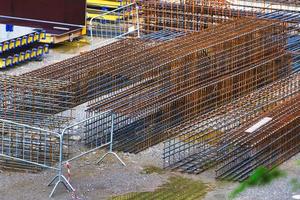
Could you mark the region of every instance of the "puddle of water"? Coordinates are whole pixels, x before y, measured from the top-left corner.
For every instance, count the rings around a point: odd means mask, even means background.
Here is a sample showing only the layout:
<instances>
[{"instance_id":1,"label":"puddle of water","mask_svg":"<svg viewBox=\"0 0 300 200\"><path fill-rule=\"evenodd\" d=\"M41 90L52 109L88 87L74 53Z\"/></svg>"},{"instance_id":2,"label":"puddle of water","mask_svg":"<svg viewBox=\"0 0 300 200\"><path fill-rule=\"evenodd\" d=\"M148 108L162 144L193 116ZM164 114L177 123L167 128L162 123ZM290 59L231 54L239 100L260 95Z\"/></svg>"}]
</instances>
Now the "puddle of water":
<instances>
[{"instance_id":1,"label":"puddle of water","mask_svg":"<svg viewBox=\"0 0 300 200\"><path fill-rule=\"evenodd\" d=\"M293 195L292 198L298 200L300 200L300 195Z\"/></svg>"},{"instance_id":2,"label":"puddle of water","mask_svg":"<svg viewBox=\"0 0 300 200\"><path fill-rule=\"evenodd\" d=\"M86 47L90 45L88 40L84 38L83 39L77 40L71 42L67 41L60 44L55 45L53 50L59 53L67 53L74 54L78 52L78 48L79 49Z\"/></svg>"}]
</instances>

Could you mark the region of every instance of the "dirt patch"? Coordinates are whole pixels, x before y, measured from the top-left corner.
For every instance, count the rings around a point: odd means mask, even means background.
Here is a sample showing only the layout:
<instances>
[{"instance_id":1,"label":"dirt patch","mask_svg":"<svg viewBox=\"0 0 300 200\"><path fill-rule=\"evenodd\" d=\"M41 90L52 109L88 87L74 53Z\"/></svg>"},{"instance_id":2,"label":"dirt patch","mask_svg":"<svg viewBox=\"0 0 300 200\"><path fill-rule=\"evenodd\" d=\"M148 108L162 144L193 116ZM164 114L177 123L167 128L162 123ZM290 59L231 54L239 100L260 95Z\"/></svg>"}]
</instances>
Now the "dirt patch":
<instances>
[{"instance_id":1,"label":"dirt patch","mask_svg":"<svg viewBox=\"0 0 300 200\"><path fill-rule=\"evenodd\" d=\"M179 176L173 176L168 179L168 182L162 185L154 191L152 192L146 192L134 193L126 194L121 196L113 197L112 200L136 200L155 199L159 200L161 199L180 200L195 199L199 200L203 198L209 189L209 187L203 183L199 181L197 181Z\"/></svg>"}]
</instances>

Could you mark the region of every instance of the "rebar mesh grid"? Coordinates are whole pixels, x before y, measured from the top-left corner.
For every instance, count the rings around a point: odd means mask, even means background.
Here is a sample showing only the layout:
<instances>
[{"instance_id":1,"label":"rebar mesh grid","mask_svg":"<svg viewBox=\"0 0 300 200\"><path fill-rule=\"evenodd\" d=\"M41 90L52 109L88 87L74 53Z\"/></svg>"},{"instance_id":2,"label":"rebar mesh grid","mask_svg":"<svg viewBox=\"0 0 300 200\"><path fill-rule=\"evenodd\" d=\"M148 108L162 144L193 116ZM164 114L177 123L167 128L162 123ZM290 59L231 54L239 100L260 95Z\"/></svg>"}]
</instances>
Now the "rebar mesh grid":
<instances>
[{"instance_id":1,"label":"rebar mesh grid","mask_svg":"<svg viewBox=\"0 0 300 200\"><path fill-rule=\"evenodd\" d=\"M218 144L218 142L228 136L228 132L237 128L253 118L261 115L267 110L273 109L273 104L280 103L280 99L287 97L294 93L299 93L299 61L300 57L298 53L300 49L299 46L298 25L300 22L300 18L298 13L278 11L266 14L262 14L258 16L259 18L270 19L275 19L286 22L290 30L292 30L289 34L286 50L292 54L292 70L295 74L288 78L281 80L277 83L268 87L262 91L252 93L252 94L218 109L200 117L191 118L191 120L167 131L166 135L175 135L175 137L165 142L164 151L164 164L166 168L176 169L190 173L199 173L212 166L216 165L219 155L217 153L223 146ZM224 144L225 148L229 147Z\"/></svg>"},{"instance_id":2,"label":"rebar mesh grid","mask_svg":"<svg viewBox=\"0 0 300 200\"><path fill-rule=\"evenodd\" d=\"M181 132L171 131L173 127L183 126L199 116L213 111L226 104L289 75L293 70L297 71L299 64L298 46L287 45L288 41L292 38L295 44L300 40L296 37L290 37L298 34L297 25L288 20L295 17L286 17L287 20L276 21L251 18L227 20L232 17L237 18L244 15L260 18L271 18L257 14L258 9L249 9L238 10L227 7L228 6L219 0L217 5L203 4L196 11L194 1L188 1L180 9L184 8L189 14L183 13L177 21L183 20L179 27L172 30L182 37L178 38L171 36L171 40L167 38L159 41L156 35L137 39L126 39L75 57L34 71L21 76L25 79L31 77L42 79L56 80L68 85L68 90L75 95L70 98L73 106L90 101L88 106L87 115L90 116L107 110L111 110L116 113L115 136L114 148L130 152L138 152L177 134ZM105 138L92 133L88 135L90 144L95 144ZM163 11L158 15L166 20L175 4L163 7L167 11ZM174 21L164 23L162 34L158 33L158 37L165 34L174 23ZM206 20L200 21L190 12L198 11L199 17ZM211 130L213 136L218 135L217 131ZM189 33L182 34L187 30L193 30ZM171 17L176 17L172 11ZM155 1L146 1L150 3Z\"/></svg>"},{"instance_id":3,"label":"rebar mesh grid","mask_svg":"<svg viewBox=\"0 0 300 200\"><path fill-rule=\"evenodd\" d=\"M179 31L201 31L207 28L212 27L229 20L234 17L238 17L241 16L239 12L230 9L224 1L203 1L199 2L195 1L182 1L178 2L168 1L151 0L149 1L142 1L142 9L143 13L141 23L141 28L143 33L149 33L167 29ZM249 12L243 15L253 15Z\"/></svg>"},{"instance_id":4,"label":"rebar mesh grid","mask_svg":"<svg viewBox=\"0 0 300 200\"><path fill-rule=\"evenodd\" d=\"M118 64L128 60L126 58L131 56L138 52L146 51L158 43L147 42L147 40L131 39L124 39L103 47L60 62L45 67L22 75L21 76L42 78L54 80L68 81L71 83L70 90L73 91L76 98L74 98L74 105L79 105L98 96L98 92L106 89L100 87L102 85L108 88L102 80L116 80L119 82L123 82L126 77L122 77L117 71L113 70L115 65L120 65ZM109 94L109 91L105 92Z\"/></svg>"},{"instance_id":5,"label":"rebar mesh grid","mask_svg":"<svg viewBox=\"0 0 300 200\"><path fill-rule=\"evenodd\" d=\"M29 170L31 171L40 169L41 166L54 166L59 159L60 155L60 140L57 134L46 130L36 128L26 125L24 125L6 120L0 119L0 151L1 155L0 164L0 168L25 170ZM67 143L65 143L63 148L67 149ZM67 152L66 150L64 155L65 157ZM27 162L23 162L24 159Z\"/></svg>"},{"instance_id":6,"label":"rebar mesh grid","mask_svg":"<svg viewBox=\"0 0 300 200\"><path fill-rule=\"evenodd\" d=\"M157 46L129 57L121 63L113 67L122 77L126 77L128 81L118 82L104 77L100 80L106 83L100 87L108 89L99 91L100 97L89 102L88 114L92 115L98 112L111 109L117 114L114 147L120 150L131 152L138 152L158 143L169 137L164 131L181 123L187 122L192 116L199 115L215 109L239 97L247 94L287 75L291 72L291 56L285 50L287 35L285 24L275 21L248 19L241 19L220 26L216 29L210 29L201 33L194 33ZM95 84L99 84L98 80L93 80ZM110 94L106 95L108 90Z\"/></svg>"},{"instance_id":7,"label":"rebar mesh grid","mask_svg":"<svg viewBox=\"0 0 300 200\"><path fill-rule=\"evenodd\" d=\"M174 137L164 142L164 167L190 173L199 173L217 164L217 162L220 156L217 152L222 152L222 148L230 148L227 143L220 144L222 140L226 140L230 137L232 142L239 140L239 136L235 138L230 136L230 131L237 129L242 125L261 115L266 111L273 110L276 105L280 105L289 98L300 92L300 73L295 73L284 79L279 80L258 90L217 109L203 115L193 117L187 122L168 130L165 134L174 135Z\"/></svg>"},{"instance_id":8,"label":"rebar mesh grid","mask_svg":"<svg viewBox=\"0 0 300 200\"><path fill-rule=\"evenodd\" d=\"M26 77L0 75L0 96L1 100L0 109L0 115L1 119L12 120L16 122L33 125L40 127L51 129L59 128L60 127L71 119L71 113L69 112L64 116L58 114L61 112L67 110L73 107L72 103L73 95L68 88L69 83L60 81L51 80Z\"/></svg>"},{"instance_id":9,"label":"rebar mesh grid","mask_svg":"<svg viewBox=\"0 0 300 200\"><path fill-rule=\"evenodd\" d=\"M1 155L0 164L0 168L35 171L42 168L32 163L43 165L51 166L59 160L59 149L60 141L56 134L50 134L46 130L58 131L72 119L72 111L70 110L73 106L72 101L74 97L69 90L69 82L18 76L0 75L0 96L1 100L0 109L0 151ZM43 129L37 129L33 127L39 127ZM27 163L21 160L29 161Z\"/></svg>"},{"instance_id":10,"label":"rebar mesh grid","mask_svg":"<svg viewBox=\"0 0 300 200\"><path fill-rule=\"evenodd\" d=\"M218 158L219 166L216 171L218 178L240 181L244 180L249 177L253 170L260 166L264 166L270 169L279 165L300 151L300 95L298 91L298 95L290 99L286 102L274 108L269 112L245 123L235 131L228 132L224 138L219 141L221 148L218 149ZM267 116L271 121L264 126L253 131L249 131L248 128Z\"/></svg>"},{"instance_id":11,"label":"rebar mesh grid","mask_svg":"<svg viewBox=\"0 0 300 200\"><path fill-rule=\"evenodd\" d=\"M259 15L281 10L298 11L300 10L300 3L297 1L292 1L284 0L286 1L248 0L229 1L217 0L190 0L170 1L150 0L141 2L143 13L141 23L141 31L145 33L149 33L161 30L172 30L188 32L201 31L207 28L214 27L227 21L242 17L255 17Z\"/></svg>"}]
</instances>

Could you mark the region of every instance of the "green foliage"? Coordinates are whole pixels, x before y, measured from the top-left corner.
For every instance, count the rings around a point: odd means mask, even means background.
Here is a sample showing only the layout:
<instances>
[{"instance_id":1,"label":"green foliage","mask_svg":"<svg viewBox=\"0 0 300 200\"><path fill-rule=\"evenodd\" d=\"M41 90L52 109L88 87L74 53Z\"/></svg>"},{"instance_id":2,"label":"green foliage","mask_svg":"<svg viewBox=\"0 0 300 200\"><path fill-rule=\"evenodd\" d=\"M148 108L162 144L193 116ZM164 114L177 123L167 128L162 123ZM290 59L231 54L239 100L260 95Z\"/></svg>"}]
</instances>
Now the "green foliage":
<instances>
[{"instance_id":1,"label":"green foliage","mask_svg":"<svg viewBox=\"0 0 300 200\"><path fill-rule=\"evenodd\" d=\"M161 168L154 166L152 166L148 165L150 166L145 166L143 169L142 174L151 174L155 173L159 174L163 174L165 171Z\"/></svg>"},{"instance_id":2,"label":"green foliage","mask_svg":"<svg viewBox=\"0 0 300 200\"><path fill-rule=\"evenodd\" d=\"M244 191L250 187L252 187L266 185L272 182L273 180L286 175L285 174L283 171L282 171L276 168L272 169L271 171L268 169L264 167L258 167L252 174L252 175L238 186L234 191L230 193L229 198L232 199L236 198L238 194L239 194Z\"/></svg>"},{"instance_id":3,"label":"green foliage","mask_svg":"<svg viewBox=\"0 0 300 200\"><path fill-rule=\"evenodd\" d=\"M207 185L203 184L202 182L193 180L177 176L175 177L170 177L168 182L152 192L131 193L120 196L113 197L112 200L166 200L199 200L203 198L207 192L208 188Z\"/></svg>"},{"instance_id":4,"label":"green foliage","mask_svg":"<svg viewBox=\"0 0 300 200\"><path fill-rule=\"evenodd\" d=\"M298 179L294 178L291 180L292 190L293 191L295 192L300 189L300 181Z\"/></svg>"}]
</instances>

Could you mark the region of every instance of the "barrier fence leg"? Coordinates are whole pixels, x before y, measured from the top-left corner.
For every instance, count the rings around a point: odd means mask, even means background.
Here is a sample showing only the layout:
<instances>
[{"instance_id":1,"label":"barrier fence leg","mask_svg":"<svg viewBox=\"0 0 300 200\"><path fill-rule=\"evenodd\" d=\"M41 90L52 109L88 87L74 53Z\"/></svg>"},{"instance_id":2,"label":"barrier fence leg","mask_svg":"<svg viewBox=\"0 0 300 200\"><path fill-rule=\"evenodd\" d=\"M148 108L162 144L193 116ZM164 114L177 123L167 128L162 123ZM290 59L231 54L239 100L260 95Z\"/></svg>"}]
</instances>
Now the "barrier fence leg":
<instances>
[{"instance_id":1,"label":"barrier fence leg","mask_svg":"<svg viewBox=\"0 0 300 200\"><path fill-rule=\"evenodd\" d=\"M54 187L51 192L49 196L51 198L56 190L59 184L62 183L69 192L73 191L74 193L75 191L75 190L71 184L69 182L64 175L60 175L62 176L57 176L47 185L50 186L51 186L58 177L58 181L56 182Z\"/></svg>"},{"instance_id":2,"label":"barrier fence leg","mask_svg":"<svg viewBox=\"0 0 300 200\"><path fill-rule=\"evenodd\" d=\"M110 154L111 154L117 158L121 163L124 167L125 166L127 165L123 162L125 161L121 161L123 160L114 152L108 152L100 158L98 162L97 160L97 164L98 164L104 160L104 158Z\"/></svg>"},{"instance_id":3,"label":"barrier fence leg","mask_svg":"<svg viewBox=\"0 0 300 200\"><path fill-rule=\"evenodd\" d=\"M114 120L115 116L116 115L112 114L111 130L110 137L110 144L109 151L100 158L97 162L97 164L98 164L104 160L104 158L110 154L114 156L120 161L123 166L127 166L126 165L118 155L114 152L113 151L113 140L114 124Z\"/></svg>"},{"instance_id":4,"label":"barrier fence leg","mask_svg":"<svg viewBox=\"0 0 300 200\"><path fill-rule=\"evenodd\" d=\"M58 174L52 179L48 185L49 186L50 186L56 181L55 185L51 192L49 196L51 198L56 190L59 184L62 183L65 187L67 190L71 192L71 191L75 192L75 189L73 187L63 174L63 168L62 164L63 156L63 132L62 135L60 137L60 150L59 167Z\"/></svg>"},{"instance_id":5,"label":"barrier fence leg","mask_svg":"<svg viewBox=\"0 0 300 200\"><path fill-rule=\"evenodd\" d=\"M48 186L51 186L54 182L59 176L57 175L49 182Z\"/></svg>"}]
</instances>

